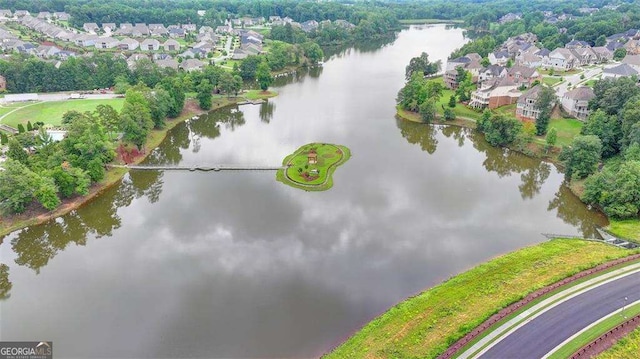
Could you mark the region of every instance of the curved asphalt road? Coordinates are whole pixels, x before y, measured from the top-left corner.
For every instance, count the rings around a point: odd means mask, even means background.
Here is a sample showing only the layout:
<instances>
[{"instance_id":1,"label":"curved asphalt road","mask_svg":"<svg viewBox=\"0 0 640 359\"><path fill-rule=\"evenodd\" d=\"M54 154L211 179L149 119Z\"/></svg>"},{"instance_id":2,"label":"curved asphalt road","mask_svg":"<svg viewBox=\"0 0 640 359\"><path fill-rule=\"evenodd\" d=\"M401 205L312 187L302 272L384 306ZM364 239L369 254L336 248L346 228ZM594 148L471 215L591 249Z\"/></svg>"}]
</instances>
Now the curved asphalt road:
<instances>
[{"instance_id":1,"label":"curved asphalt road","mask_svg":"<svg viewBox=\"0 0 640 359\"><path fill-rule=\"evenodd\" d=\"M497 343L480 357L485 358L515 358L519 359L532 358L541 358L564 341L593 322L620 308L624 305L624 296L628 298L627 303L632 303L640 299L640 272L638 272L594 288L559 305L538 316Z\"/></svg>"}]
</instances>

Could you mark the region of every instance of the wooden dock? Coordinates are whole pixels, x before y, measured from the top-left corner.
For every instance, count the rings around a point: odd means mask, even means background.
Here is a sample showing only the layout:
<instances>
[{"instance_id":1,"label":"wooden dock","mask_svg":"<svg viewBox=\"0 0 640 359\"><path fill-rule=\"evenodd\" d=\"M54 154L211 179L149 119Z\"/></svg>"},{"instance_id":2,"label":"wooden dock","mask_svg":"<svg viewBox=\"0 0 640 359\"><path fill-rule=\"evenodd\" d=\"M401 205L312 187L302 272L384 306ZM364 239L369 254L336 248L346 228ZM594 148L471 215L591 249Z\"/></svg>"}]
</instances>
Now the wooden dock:
<instances>
[{"instance_id":1,"label":"wooden dock","mask_svg":"<svg viewBox=\"0 0 640 359\"><path fill-rule=\"evenodd\" d=\"M254 166L240 165L178 165L174 166L160 165L108 165L109 167L116 168L124 168L134 170L163 171L200 171L207 172L212 171L216 172L223 171L276 171L287 167L281 166L266 166L256 165Z\"/></svg>"}]
</instances>

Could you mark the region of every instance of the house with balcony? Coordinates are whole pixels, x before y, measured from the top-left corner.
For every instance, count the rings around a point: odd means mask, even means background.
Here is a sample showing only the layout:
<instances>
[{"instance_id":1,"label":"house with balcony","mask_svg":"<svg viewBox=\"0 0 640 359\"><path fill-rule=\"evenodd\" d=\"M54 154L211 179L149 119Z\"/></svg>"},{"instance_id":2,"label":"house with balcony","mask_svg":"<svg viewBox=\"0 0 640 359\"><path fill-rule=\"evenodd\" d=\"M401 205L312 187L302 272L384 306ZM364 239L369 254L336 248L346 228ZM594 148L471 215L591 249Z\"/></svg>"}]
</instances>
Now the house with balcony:
<instances>
[{"instance_id":1,"label":"house with balcony","mask_svg":"<svg viewBox=\"0 0 640 359\"><path fill-rule=\"evenodd\" d=\"M561 104L565 111L574 117L581 120L585 120L589 115L588 105L589 101L595 97L595 92L590 88L585 86L581 86L565 93L561 100Z\"/></svg>"},{"instance_id":2,"label":"house with balcony","mask_svg":"<svg viewBox=\"0 0 640 359\"><path fill-rule=\"evenodd\" d=\"M536 103L540 92L542 88L540 84L530 89L519 97L517 101L516 113L516 117L521 120L527 120L531 121L536 119L539 116L540 112L536 107Z\"/></svg>"},{"instance_id":3,"label":"house with balcony","mask_svg":"<svg viewBox=\"0 0 640 359\"><path fill-rule=\"evenodd\" d=\"M483 82L480 88L473 92L472 91L471 99L469 106L478 109L488 108L492 109L511 104L516 103L521 93L518 89L518 85L507 77L501 78L496 76L496 78Z\"/></svg>"}]
</instances>

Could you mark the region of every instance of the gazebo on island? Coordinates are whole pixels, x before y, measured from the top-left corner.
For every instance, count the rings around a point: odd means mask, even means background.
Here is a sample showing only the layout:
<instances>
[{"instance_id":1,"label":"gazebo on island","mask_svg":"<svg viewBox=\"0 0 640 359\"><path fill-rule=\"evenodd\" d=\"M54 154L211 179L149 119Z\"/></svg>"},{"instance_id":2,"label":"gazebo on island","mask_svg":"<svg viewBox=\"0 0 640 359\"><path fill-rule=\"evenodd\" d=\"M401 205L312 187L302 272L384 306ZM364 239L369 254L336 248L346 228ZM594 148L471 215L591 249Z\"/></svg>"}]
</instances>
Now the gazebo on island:
<instances>
[{"instance_id":1,"label":"gazebo on island","mask_svg":"<svg viewBox=\"0 0 640 359\"><path fill-rule=\"evenodd\" d=\"M307 156L308 160L308 164L317 164L318 160L317 153L313 150L309 152Z\"/></svg>"}]
</instances>

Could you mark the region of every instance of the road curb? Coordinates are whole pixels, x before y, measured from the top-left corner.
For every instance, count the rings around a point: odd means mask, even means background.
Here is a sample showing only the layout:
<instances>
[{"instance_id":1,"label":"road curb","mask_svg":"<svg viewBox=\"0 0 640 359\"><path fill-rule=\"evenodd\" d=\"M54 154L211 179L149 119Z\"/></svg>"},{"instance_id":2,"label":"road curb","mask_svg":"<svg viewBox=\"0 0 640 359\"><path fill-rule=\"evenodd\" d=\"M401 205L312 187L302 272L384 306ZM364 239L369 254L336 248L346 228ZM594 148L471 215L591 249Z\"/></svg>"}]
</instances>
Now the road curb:
<instances>
[{"instance_id":1,"label":"road curb","mask_svg":"<svg viewBox=\"0 0 640 359\"><path fill-rule=\"evenodd\" d=\"M436 358L440 359L448 359L453 357L459 350L482 334L494 324L538 298L563 286L585 277L608 269L621 264L640 259L640 254L636 254L604 263L592 268L578 273L531 293L521 300L510 305L501 310L497 313L493 315L481 324L456 342L443 353Z\"/></svg>"},{"instance_id":2,"label":"road curb","mask_svg":"<svg viewBox=\"0 0 640 359\"><path fill-rule=\"evenodd\" d=\"M611 347L619 340L630 333L636 328L640 326L640 314L622 323L611 329L594 340L590 343L584 346L574 353L570 358L574 359L591 358L596 355L601 353Z\"/></svg>"}]
</instances>

